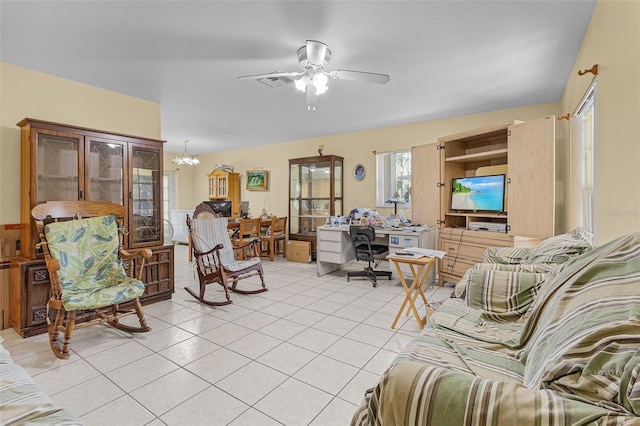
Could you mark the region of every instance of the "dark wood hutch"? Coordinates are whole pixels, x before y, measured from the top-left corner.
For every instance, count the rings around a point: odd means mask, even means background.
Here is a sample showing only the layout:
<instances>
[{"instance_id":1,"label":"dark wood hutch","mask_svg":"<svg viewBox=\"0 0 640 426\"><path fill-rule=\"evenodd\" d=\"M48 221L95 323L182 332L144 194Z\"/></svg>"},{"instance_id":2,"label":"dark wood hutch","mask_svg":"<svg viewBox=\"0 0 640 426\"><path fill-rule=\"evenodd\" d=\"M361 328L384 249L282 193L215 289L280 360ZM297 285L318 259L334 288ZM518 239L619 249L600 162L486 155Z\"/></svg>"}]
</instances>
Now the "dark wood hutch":
<instances>
[{"instance_id":1,"label":"dark wood hutch","mask_svg":"<svg viewBox=\"0 0 640 426\"><path fill-rule=\"evenodd\" d=\"M164 245L162 204L163 160L163 141L26 118L17 124L21 129L21 208L20 256L14 259L11 269L9 294L10 306L9 323L24 337L46 332L47 326L46 305L50 296L50 286L48 274L41 252L37 249L38 238L34 221L31 217L31 209L39 203L56 200L78 200L111 201L126 206L128 214L124 223L129 233L123 244L126 249L145 247L152 250L153 256L147 262L143 275L146 288L145 293L140 299L143 304L170 299L174 290L174 245Z\"/></svg>"}]
</instances>

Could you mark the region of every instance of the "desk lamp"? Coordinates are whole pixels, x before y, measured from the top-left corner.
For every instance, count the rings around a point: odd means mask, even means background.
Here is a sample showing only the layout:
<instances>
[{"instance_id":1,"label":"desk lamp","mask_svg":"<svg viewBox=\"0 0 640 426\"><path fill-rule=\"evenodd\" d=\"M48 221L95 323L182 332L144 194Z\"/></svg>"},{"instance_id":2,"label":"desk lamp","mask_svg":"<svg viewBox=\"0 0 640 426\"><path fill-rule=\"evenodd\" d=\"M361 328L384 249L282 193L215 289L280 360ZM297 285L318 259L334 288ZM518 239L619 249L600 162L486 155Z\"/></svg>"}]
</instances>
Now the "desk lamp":
<instances>
[{"instance_id":1,"label":"desk lamp","mask_svg":"<svg viewBox=\"0 0 640 426\"><path fill-rule=\"evenodd\" d=\"M397 215L397 208L398 204L402 203L402 200L398 198L398 194L395 194L394 196L385 201L385 203L393 203L394 205L394 215Z\"/></svg>"}]
</instances>

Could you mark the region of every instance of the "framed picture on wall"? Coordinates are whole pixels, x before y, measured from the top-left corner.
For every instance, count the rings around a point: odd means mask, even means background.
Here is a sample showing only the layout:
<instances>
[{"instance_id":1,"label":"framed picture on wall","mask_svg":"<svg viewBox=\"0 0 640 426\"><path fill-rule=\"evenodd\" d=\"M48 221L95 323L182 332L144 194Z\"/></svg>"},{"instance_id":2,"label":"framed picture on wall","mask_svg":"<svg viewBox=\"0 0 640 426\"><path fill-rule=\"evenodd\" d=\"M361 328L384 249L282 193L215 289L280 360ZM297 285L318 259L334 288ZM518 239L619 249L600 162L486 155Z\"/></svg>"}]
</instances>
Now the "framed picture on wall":
<instances>
[{"instance_id":1,"label":"framed picture on wall","mask_svg":"<svg viewBox=\"0 0 640 426\"><path fill-rule=\"evenodd\" d=\"M365 178L366 174L366 170L364 166L361 164L357 164L354 168L354 177L357 181L361 181Z\"/></svg>"},{"instance_id":2,"label":"framed picture on wall","mask_svg":"<svg viewBox=\"0 0 640 426\"><path fill-rule=\"evenodd\" d=\"M262 170L246 170L246 189L253 191L266 191L268 187L268 171Z\"/></svg>"}]
</instances>

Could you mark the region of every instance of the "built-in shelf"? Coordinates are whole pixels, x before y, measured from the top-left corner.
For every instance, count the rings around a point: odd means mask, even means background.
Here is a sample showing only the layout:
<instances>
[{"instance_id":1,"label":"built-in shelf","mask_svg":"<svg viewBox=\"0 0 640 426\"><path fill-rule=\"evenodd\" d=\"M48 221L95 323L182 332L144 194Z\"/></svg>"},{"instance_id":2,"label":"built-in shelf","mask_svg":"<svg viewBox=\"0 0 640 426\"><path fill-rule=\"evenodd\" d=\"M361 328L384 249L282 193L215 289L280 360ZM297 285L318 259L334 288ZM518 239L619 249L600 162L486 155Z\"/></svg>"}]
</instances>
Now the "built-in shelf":
<instances>
[{"instance_id":1,"label":"built-in shelf","mask_svg":"<svg viewBox=\"0 0 640 426\"><path fill-rule=\"evenodd\" d=\"M493 213L473 212L449 212L444 214L447 216L454 216L467 217L471 216L475 217L496 218L507 218L507 214L505 213Z\"/></svg>"},{"instance_id":2,"label":"built-in shelf","mask_svg":"<svg viewBox=\"0 0 640 426\"><path fill-rule=\"evenodd\" d=\"M506 149L500 149L457 156L445 158L445 162L467 163L506 158L508 150Z\"/></svg>"}]
</instances>

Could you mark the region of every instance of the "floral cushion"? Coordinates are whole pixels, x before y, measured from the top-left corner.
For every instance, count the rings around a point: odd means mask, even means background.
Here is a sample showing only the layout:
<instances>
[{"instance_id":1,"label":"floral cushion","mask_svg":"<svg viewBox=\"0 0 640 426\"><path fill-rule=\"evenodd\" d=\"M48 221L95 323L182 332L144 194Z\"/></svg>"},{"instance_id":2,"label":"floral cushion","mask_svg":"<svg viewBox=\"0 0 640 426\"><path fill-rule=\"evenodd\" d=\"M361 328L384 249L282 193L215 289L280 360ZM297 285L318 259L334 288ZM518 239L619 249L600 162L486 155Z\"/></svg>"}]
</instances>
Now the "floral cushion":
<instances>
[{"instance_id":1,"label":"floral cushion","mask_svg":"<svg viewBox=\"0 0 640 426\"><path fill-rule=\"evenodd\" d=\"M115 215L53 223L46 225L44 230L51 256L60 262L60 276L62 288L62 302L66 310L95 309L132 300L142 295L145 288L144 283L134 278L128 277L118 258L119 237Z\"/></svg>"}]
</instances>

